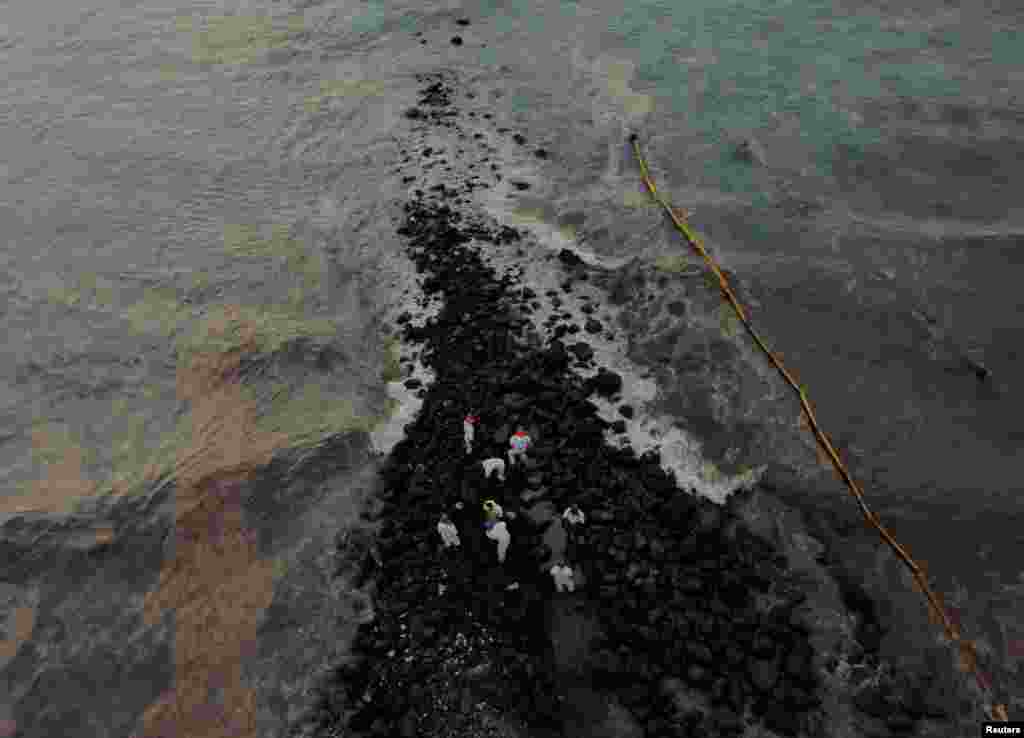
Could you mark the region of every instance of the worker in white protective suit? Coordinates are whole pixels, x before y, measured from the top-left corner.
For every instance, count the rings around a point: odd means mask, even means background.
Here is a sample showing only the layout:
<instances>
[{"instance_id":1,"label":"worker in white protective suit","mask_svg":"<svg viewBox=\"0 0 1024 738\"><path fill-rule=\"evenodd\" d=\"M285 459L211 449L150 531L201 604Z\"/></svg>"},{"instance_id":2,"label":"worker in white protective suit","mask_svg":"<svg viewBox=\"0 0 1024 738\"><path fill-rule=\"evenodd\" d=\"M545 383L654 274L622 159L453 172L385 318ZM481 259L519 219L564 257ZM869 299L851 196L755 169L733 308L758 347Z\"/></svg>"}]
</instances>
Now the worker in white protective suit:
<instances>
[{"instance_id":1,"label":"worker in white protective suit","mask_svg":"<svg viewBox=\"0 0 1024 738\"><path fill-rule=\"evenodd\" d=\"M437 526L437 530L441 537L445 548L456 548L460 546L460 540L457 528L447 514L442 514Z\"/></svg>"},{"instance_id":2,"label":"worker in white protective suit","mask_svg":"<svg viewBox=\"0 0 1024 738\"><path fill-rule=\"evenodd\" d=\"M497 473L498 477L501 482L505 482L505 470L506 466L504 460L500 458L495 457L484 460L481 462L485 479L489 479L493 473Z\"/></svg>"},{"instance_id":3,"label":"worker in white protective suit","mask_svg":"<svg viewBox=\"0 0 1024 738\"><path fill-rule=\"evenodd\" d=\"M567 528L571 528L577 525L582 525L585 521L585 516L578 506L572 503L564 512L562 516L564 522Z\"/></svg>"},{"instance_id":4,"label":"worker in white protective suit","mask_svg":"<svg viewBox=\"0 0 1024 738\"><path fill-rule=\"evenodd\" d=\"M575 584L573 578L573 570L563 562L559 562L552 566L549 570L554 580L557 593L565 591L574 592Z\"/></svg>"},{"instance_id":5,"label":"worker in white protective suit","mask_svg":"<svg viewBox=\"0 0 1024 738\"><path fill-rule=\"evenodd\" d=\"M510 536L506 524L502 519L495 522L488 524L486 537L497 542L497 550L499 562L504 563L510 542Z\"/></svg>"},{"instance_id":6,"label":"worker in white protective suit","mask_svg":"<svg viewBox=\"0 0 1024 738\"><path fill-rule=\"evenodd\" d=\"M468 454L472 453L472 446L475 434L475 429L476 425L479 421L478 417L470 414L464 417L463 425L465 449L466 453Z\"/></svg>"},{"instance_id":7,"label":"worker in white protective suit","mask_svg":"<svg viewBox=\"0 0 1024 738\"><path fill-rule=\"evenodd\" d=\"M488 522L494 522L504 517L504 513L503 509L499 503L492 499L486 499L482 504L485 517Z\"/></svg>"}]
</instances>

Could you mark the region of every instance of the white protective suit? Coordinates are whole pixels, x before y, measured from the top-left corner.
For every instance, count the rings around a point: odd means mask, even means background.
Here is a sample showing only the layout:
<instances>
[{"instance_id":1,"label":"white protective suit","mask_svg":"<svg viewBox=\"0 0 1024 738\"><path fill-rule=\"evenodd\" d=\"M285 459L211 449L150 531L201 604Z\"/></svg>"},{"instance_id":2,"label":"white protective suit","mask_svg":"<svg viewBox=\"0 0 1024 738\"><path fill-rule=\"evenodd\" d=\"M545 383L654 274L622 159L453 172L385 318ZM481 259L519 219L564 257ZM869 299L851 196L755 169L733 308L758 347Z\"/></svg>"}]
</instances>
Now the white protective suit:
<instances>
[{"instance_id":1,"label":"white protective suit","mask_svg":"<svg viewBox=\"0 0 1024 738\"><path fill-rule=\"evenodd\" d=\"M571 507L565 510L562 517L570 525L574 525L583 524L585 521L585 517L582 511L574 512Z\"/></svg>"},{"instance_id":2,"label":"white protective suit","mask_svg":"<svg viewBox=\"0 0 1024 738\"><path fill-rule=\"evenodd\" d=\"M505 478L505 460L495 457L481 461L485 478L490 478L491 474L496 471L500 481L504 482Z\"/></svg>"},{"instance_id":3,"label":"white protective suit","mask_svg":"<svg viewBox=\"0 0 1024 738\"><path fill-rule=\"evenodd\" d=\"M510 535L505 522L499 521L494 524L487 530L486 534L487 538L497 541L499 562L504 563L510 542Z\"/></svg>"},{"instance_id":4,"label":"white protective suit","mask_svg":"<svg viewBox=\"0 0 1024 738\"><path fill-rule=\"evenodd\" d=\"M460 540L457 528L451 521L445 521L443 520L438 522L437 529L446 548L460 546Z\"/></svg>"},{"instance_id":5,"label":"white protective suit","mask_svg":"<svg viewBox=\"0 0 1024 738\"><path fill-rule=\"evenodd\" d=\"M565 565L560 566L556 564L551 567L550 572L553 577L557 593L565 591L573 592L575 587L573 579L573 572L571 568Z\"/></svg>"}]
</instances>

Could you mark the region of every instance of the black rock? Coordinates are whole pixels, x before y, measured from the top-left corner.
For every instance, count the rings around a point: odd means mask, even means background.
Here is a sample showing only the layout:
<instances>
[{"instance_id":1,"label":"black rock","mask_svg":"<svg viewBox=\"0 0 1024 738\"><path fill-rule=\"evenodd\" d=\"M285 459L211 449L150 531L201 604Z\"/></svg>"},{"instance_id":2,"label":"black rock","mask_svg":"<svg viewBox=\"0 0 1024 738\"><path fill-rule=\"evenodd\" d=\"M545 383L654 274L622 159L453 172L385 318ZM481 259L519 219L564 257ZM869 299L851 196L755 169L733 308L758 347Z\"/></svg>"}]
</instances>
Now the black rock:
<instances>
[{"instance_id":1,"label":"black rock","mask_svg":"<svg viewBox=\"0 0 1024 738\"><path fill-rule=\"evenodd\" d=\"M799 713L786 709L783 705L772 704L764 714L764 720L766 727L784 736L794 736L798 734L799 728Z\"/></svg>"},{"instance_id":2,"label":"black rock","mask_svg":"<svg viewBox=\"0 0 1024 738\"><path fill-rule=\"evenodd\" d=\"M737 145L734 154L737 159L753 164L762 166L766 166L766 154L762 145L756 140L752 138L748 138L741 142Z\"/></svg>"},{"instance_id":3,"label":"black rock","mask_svg":"<svg viewBox=\"0 0 1024 738\"><path fill-rule=\"evenodd\" d=\"M588 385L592 391L603 397L611 397L621 391L622 385L622 379L620 375L614 372L606 370L602 367L595 376L587 380Z\"/></svg>"},{"instance_id":4,"label":"black rock","mask_svg":"<svg viewBox=\"0 0 1024 738\"><path fill-rule=\"evenodd\" d=\"M521 234L514 229L507 226L502 226L496 237L496 242L500 244L513 242L521 240Z\"/></svg>"},{"instance_id":5,"label":"black rock","mask_svg":"<svg viewBox=\"0 0 1024 738\"><path fill-rule=\"evenodd\" d=\"M695 685L703 685L710 681L711 675L709 670L695 663L691 663L687 669L686 674L686 678L689 683Z\"/></svg>"},{"instance_id":6,"label":"black rock","mask_svg":"<svg viewBox=\"0 0 1024 738\"><path fill-rule=\"evenodd\" d=\"M766 634L758 634L753 640L750 646L752 655L759 658L770 658L775 655L777 648L777 644L771 637Z\"/></svg>"},{"instance_id":7,"label":"black rock","mask_svg":"<svg viewBox=\"0 0 1024 738\"><path fill-rule=\"evenodd\" d=\"M741 735L744 731L744 722L740 716L727 709L721 709L714 712L711 716L709 721L716 735L725 736Z\"/></svg>"},{"instance_id":8,"label":"black rock","mask_svg":"<svg viewBox=\"0 0 1024 738\"><path fill-rule=\"evenodd\" d=\"M903 713L896 713L886 717L886 724L889 729L896 733L911 733L918 723L911 717Z\"/></svg>"},{"instance_id":9,"label":"black rock","mask_svg":"<svg viewBox=\"0 0 1024 738\"><path fill-rule=\"evenodd\" d=\"M820 704L821 700L814 692L794 686L789 686L786 691L786 702L796 709L805 710Z\"/></svg>"},{"instance_id":10,"label":"black rock","mask_svg":"<svg viewBox=\"0 0 1024 738\"><path fill-rule=\"evenodd\" d=\"M609 674L613 674L619 671L620 667L620 658L616 652L607 648L601 648L595 655L593 661L593 667L595 671Z\"/></svg>"},{"instance_id":11,"label":"black rock","mask_svg":"<svg viewBox=\"0 0 1024 738\"><path fill-rule=\"evenodd\" d=\"M351 716L349 720L349 728L358 731L368 731L377 719L377 710L371 705L361 709Z\"/></svg>"},{"instance_id":12,"label":"black rock","mask_svg":"<svg viewBox=\"0 0 1024 738\"><path fill-rule=\"evenodd\" d=\"M422 386L422 380L415 378L411 378L404 383L404 386L409 389L416 389Z\"/></svg>"},{"instance_id":13,"label":"black rock","mask_svg":"<svg viewBox=\"0 0 1024 738\"><path fill-rule=\"evenodd\" d=\"M456 36L451 39L451 42L453 45L460 46L463 44L463 40L460 36Z\"/></svg>"},{"instance_id":14,"label":"black rock","mask_svg":"<svg viewBox=\"0 0 1024 738\"><path fill-rule=\"evenodd\" d=\"M426 117L420 109L414 107L407 110L404 114L406 118L411 119L422 119Z\"/></svg>"},{"instance_id":15,"label":"black rock","mask_svg":"<svg viewBox=\"0 0 1024 738\"><path fill-rule=\"evenodd\" d=\"M552 550L547 544L541 543L531 552L531 557L535 559L538 562L546 561L551 558Z\"/></svg>"},{"instance_id":16,"label":"black rock","mask_svg":"<svg viewBox=\"0 0 1024 738\"><path fill-rule=\"evenodd\" d=\"M538 148L534 153L539 158L546 159L549 155L546 150L542 148Z\"/></svg>"},{"instance_id":17,"label":"black rock","mask_svg":"<svg viewBox=\"0 0 1024 738\"><path fill-rule=\"evenodd\" d=\"M913 677L908 685L903 689L900 702L902 709L912 717L946 718L950 713L950 706L943 694L944 690L937 688L940 680L931 678Z\"/></svg>"},{"instance_id":18,"label":"black rock","mask_svg":"<svg viewBox=\"0 0 1024 738\"><path fill-rule=\"evenodd\" d=\"M566 368L570 359L568 352L563 342L556 340L551 341L550 347L545 353L545 361L553 370L560 370Z\"/></svg>"},{"instance_id":19,"label":"black rock","mask_svg":"<svg viewBox=\"0 0 1024 738\"><path fill-rule=\"evenodd\" d=\"M711 649L704 642L691 641L687 641L684 646L684 650L695 663L706 666L710 666L714 660Z\"/></svg>"},{"instance_id":20,"label":"black rock","mask_svg":"<svg viewBox=\"0 0 1024 738\"><path fill-rule=\"evenodd\" d=\"M755 658L750 660L748 664L748 674L752 685L760 692L768 692L775 686L779 679L779 662L775 659L764 660Z\"/></svg>"},{"instance_id":21,"label":"black rock","mask_svg":"<svg viewBox=\"0 0 1024 738\"><path fill-rule=\"evenodd\" d=\"M401 720L398 727L398 735L402 738L414 738L417 734L417 724L414 710L410 710Z\"/></svg>"},{"instance_id":22,"label":"black rock","mask_svg":"<svg viewBox=\"0 0 1024 738\"><path fill-rule=\"evenodd\" d=\"M626 432L626 425L625 421L621 420L617 420L612 423L610 427L612 431L617 434L622 434Z\"/></svg>"},{"instance_id":23,"label":"black rock","mask_svg":"<svg viewBox=\"0 0 1024 738\"><path fill-rule=\"evenodd\" d=\"M598 321L592 318L591 318L586 321L585 325L585 329L588 333L593 334L597 334L601 332L603 328L602 324Z\"/></svg>"},{"instance_id":24,"label":"black rock","mask_svg":"<svg viewBox=\"0 0 1024 738\"><path fill-rule=\"evenodd\" d=\"M558 254L558 258L566 267L573 267L582 266L584 263L580 257L569 249L561 249ZM563 285L563 290L565 290L567 286Z\"/></svg>"},{"instance_id":25,"label":"black rock","mask_svg":"<svg viewBox=\"0 0 1024 738\"><path fill-rule=\"evenodd\" d=\"M717 532L721 529L723 522L723 514L718 506L709 503L702 506L697 515L697 529L699 533L706 535L710 535Z\"/></svg>"},{"instance_id":26,"label":"black rock","mask_svg":"<svg viewBox=\"0 0 1024 738\"><path fill-rule=\"evenodd\" d=\"M674 735L671 721L665 718L655 718L648 721L645 727L645 735L654 738L660 738Z\"/></svg>"},{"instance_id":27,"label":"black rock","mask_svg":"<svg viewBox=\"0 0 1024 738\"><path fill-rule=\"evenodd\" d=\"M802 677L812 672L814 655L813 648L805 641L799 641L794 646L787 654L785 668L787 673L792 676L798 678Z\"/></svg>"},{"instance_id":28,"label":"black rock","mask_svg":"<svg viewBox=\"0 0 1024 738\"><path fill-rule=\"evenodd\" d=\"M884 719L893 713L893 707L887 702L879 689L873 689L869 688L861 691L854 697L854 705L862 712L868 715Z\"/></svg>"},{"instance_id":29,"label":"black rock","mask_svg":"<svg viewBox=\"0 0 1024 738\"><path fill-rule=\"evenodd\" d=\"M456 23L461 26L468 26L471 22L467 19L457 19Z\"/></svg>"},{"instance_id":30,"label":"black rock","mask_svg":"<svg viewBox=\"0 0 1024 738\"><path fill-rule=\"evenodd\" d=\"M728 691L728 700L733 709L739 714L743 713L746 702L747 694L744 681L741 674L733 673L730 677Z\"/></svg>"},{"instance_id":31,"label":"black rock","mask_svg":"<svg viewBox=\"0 0 1024 738\"><path fill-rule=\"evenodd\" d=\"M514 410L520 410L525 408L532 403L532 398L516 393L507 393L503 399L503 404L508 408Z\"/></svg>"},{"instance_id":32,"label":"black rock","mask_svg":"<svg viewBox=\"0 0 1024 738\"><path fill-rule=\"evenodd\" d=\"M526 143L526 138L522 135L517 133L512 137L516 144L522 145Z\"/></svg>"},{"instance_id":33,"label":"black rock","mask_svg":"<svg viewBox=\"0 0 1024 738\"><path fill-rule=\"evenodd\" d=\"M705 583L699 576L688 576L679 580L677 586L679 590L689 595L697 595L701 593L705 590Z\"/></svg>"},{"instance_id":34,"label":"black rock","mask_svg":"<svg viewBox=\"0 0 1024 738\"><path fill-rule=\"evenodd\" d=\"M594 354L593 348L584 342L578 342L569 347L569 350L581 361L588 361L592 359ZM568 331L568 328L564 326L559 326L567 331Z\"/></svg>"},{"instance_id":35,"label":"black rock","mask_svg":"<svg viewBox=\"0 0 1024 738\"><path fill-rule=\"evenodd\" d=\"M515 180L517 181L511 181L512 186L521 191L524 191L531 188L530 184L526 182Z\"/></svg>"},{"instance_id":36,"label":"black rock","mask_svg":"<svg viewBox=\"0 0 1024 738\"><path fill-rule=\"evenodd\" d=\"M631 419L634 415L634 409L629 405L624 404L619 407L619 412L624 418Z\"/></svg>"}]
</instances>

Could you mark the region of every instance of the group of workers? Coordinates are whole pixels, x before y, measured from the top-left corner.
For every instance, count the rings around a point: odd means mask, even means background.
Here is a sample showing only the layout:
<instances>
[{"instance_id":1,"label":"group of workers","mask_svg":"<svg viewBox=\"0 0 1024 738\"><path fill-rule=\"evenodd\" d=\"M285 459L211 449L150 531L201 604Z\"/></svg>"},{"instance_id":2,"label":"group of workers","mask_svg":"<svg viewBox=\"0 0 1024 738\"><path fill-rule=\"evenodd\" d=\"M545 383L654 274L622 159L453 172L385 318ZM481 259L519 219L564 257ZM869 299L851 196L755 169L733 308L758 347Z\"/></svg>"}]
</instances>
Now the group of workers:
<instances>
[{"instance_id":1,"label":"group of workers","mask_svg":"<svg viewBox=\"0 0 1024 738\"><path fill-rule=\"evenodd\" d=\"M514 465L519 457L525 454L531 443L531 438L521 427L510 439L510 451L508 452L510 463ZM465 416L463 423L464 441L466 452L468 454L472 453L472 448L475 432L475 427L479 422L479 417L471 414Z\"/></svg>"},{"instance_id":2,"label":"group of workers","mask_svg":"<svg viewBox=\"0 0 1024 738\"><path fill-rule=\"evenodd\" d=\"M497 555L500 563L504 563L511 540L505 519L504 511L494 499L488 499L483 502L485 536L497 543ZM573 569L563 560L559 560L550 567L549 572L553 577L557 592L567 591L573 592L575 588ZM447 513L442 513L436 527L445 549L460 548L461 542L457 527ZM562 522L571 540L577 526L585 522L585 516L576 504L570 506L562 513ZM515 589L516 585L511 585L509 589Z\"/></svg>"},{"instance_id":3,"label":"group of workers","mask_svg":"<svg viewBox=\"0 0 1024 738\"><path fill-rule=\"evenodd\" d=\"M511 539L502 507L493 499L488 499L483 502L485 537L496 542L498 561L504 564ZM557 592L573 592L575 588L573 570L563 558L555 562L549 569ZM531 446L531 437L520 427L510 438L508 455L509 465L516 466ZM459 548L461 544L458 529L448 514L443 512L436 527L445 549ZM574 540L575 529L585 522L585 515L574 503L562 513L562 523L570 540ZM496 473L500 482L505 480L505 460L500 458L490 458L482 462L485 479ZM475 427L479 421L478 416L466 415L463 425L466 454L472 453ZM507 589L518 589L518 582L513 582ZM456 507L461 508L461 502Z\"/></svg>"}]
</instances>

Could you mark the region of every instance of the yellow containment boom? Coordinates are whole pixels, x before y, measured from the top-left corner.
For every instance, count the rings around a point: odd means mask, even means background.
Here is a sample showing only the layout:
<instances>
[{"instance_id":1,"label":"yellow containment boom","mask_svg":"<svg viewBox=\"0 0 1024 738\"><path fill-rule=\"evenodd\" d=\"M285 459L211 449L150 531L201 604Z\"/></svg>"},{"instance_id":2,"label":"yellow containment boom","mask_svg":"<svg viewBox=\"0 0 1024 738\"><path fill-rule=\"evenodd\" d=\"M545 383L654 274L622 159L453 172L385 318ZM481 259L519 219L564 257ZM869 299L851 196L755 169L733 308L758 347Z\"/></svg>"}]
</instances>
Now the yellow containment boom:
<instances>
[{"instance_id":1,"label":"yellow containment boom","mask_svg":"<svg viewBox=\"0 0 1024 738\"><path fill-rule=\"evenodd\" d=\"M680 212L670 206L658 192L651 177L634 133L630 138L640 168L643 181L653 197L666 211L691 246L698 251L717 278L723 296L730 304L747 331L785 380L797 393L804 413L819 445L831 460L833 466L857 501L867 523L877 530L881 537L907 566L928 601L930 613L934 622L941 624L950 640L959 646L961 670L973 673L983 692L987 693L989 689L978 672L975 643L962 637L956 625L952 623L939 597L929 585L923 568L917 564L881 523L878 517L868 506L861 490L844 465L826 435L820 428L803 388L798 384L753 328L719 267L706 251L700 239L685 221ZM993 720L1008 721L1006 709L1003 704L985 705Z\"/></svg>"}]
</instances>

